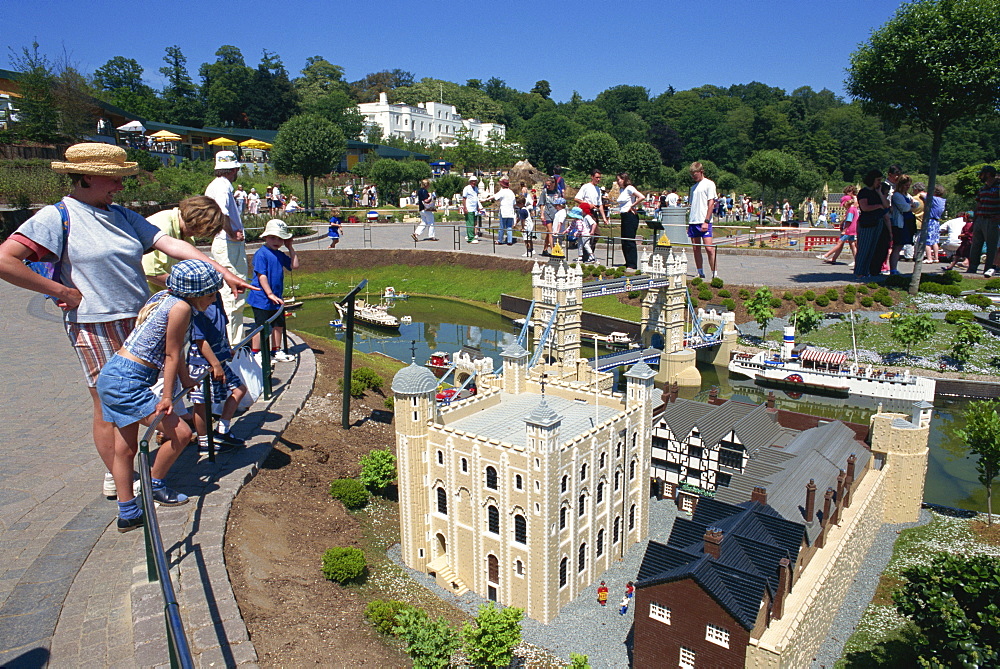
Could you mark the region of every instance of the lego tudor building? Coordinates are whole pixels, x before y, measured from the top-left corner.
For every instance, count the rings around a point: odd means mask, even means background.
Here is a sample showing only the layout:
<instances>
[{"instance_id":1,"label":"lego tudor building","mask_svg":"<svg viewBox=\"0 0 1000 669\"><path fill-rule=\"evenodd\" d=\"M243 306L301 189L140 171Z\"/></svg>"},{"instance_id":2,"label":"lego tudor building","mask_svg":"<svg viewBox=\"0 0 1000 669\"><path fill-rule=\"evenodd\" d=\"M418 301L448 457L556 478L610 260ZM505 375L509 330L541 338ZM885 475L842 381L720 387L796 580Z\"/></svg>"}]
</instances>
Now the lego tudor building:
<instances>
[{"instance_id":1,"label":"lego tudor building","mask_svg":"<svg viewBox=\"0 0 1000 669\"><path fill-rule=\"evenodd\" d=\"M646 538L648 528L650 439L654 402L654 371L641 361L626 373L626 394L611 393L612 374L596 371L579 355L582 272L559 263L533 268L536 314L548 324L552 339L544 347L547 354L531 365L531 354L515 342L502 351L502 372L477 376L477 395L443 407L434 400L438 381L428 369L412 364L398 372L391 383L395 402L402 559L409 567L434 575L438 584L457 595L470 590L504 605L522 607L528 616L547 624L630 547Z\"/></svg>"},{"instance_id":2,"label":"lego tudor building","mask_svg":"<svg viewBox=\"0 0 1000 669\"><path fill-rule=\"evenodd\" d=\"M634 666L794 668L808 666L824 639L847 591L881 524L916 521L921 505L928 453L927 443L932 405L915 402L911 415L877 412L868 428L774 409L773 400L758 406L713 400L707 405L678 399L671 393L655 429L663 440L659 460L680 463L680 479L663 487L677 495L679 506L693 515L677 518L667 544L650 541L638 574L634 626Z\"/></svg>"}]
</instances>

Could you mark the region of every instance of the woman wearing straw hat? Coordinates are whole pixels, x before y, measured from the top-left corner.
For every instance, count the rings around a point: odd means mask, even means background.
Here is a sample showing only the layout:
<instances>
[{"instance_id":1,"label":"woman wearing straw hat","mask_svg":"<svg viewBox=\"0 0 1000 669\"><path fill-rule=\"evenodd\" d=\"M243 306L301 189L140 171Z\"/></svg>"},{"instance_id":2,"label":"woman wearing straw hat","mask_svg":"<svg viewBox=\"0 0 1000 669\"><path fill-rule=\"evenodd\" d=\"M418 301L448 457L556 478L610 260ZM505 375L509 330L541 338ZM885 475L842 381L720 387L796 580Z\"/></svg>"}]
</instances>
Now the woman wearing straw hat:
<instances>
[{"instance_id":1,"label":"woman wearing straw hat","mask_svg":"<svg viewBox=\"0 0 1000 669\"><path fill-rule=\"evenodd\" d=\"M217 264L185 241L171 238L136 213L113 203L114 195L123 189L123 177L138 173L137 163L125 161L126 153L120 147L98 143L80 143L67 148L65 162L52 162L52 170L70 176L72 192L55 205L44 207L15 231L0 247L0 277L14 285L48 295L63 309L66 332L79 358L93 402L93 438L101 458L109 469L114 461L115 445L113 423L104 421L95 387L97 378L104 364L121 346L134 327L137 314L149 295L141 260L144 253L155 248L176 259L196 259L208 261L223 274L224 280L235 290L245 290L251 286ZM25 260L58 262L58 281L41 276L23 264ZM104 493L113 497L116 489L131 500L131 481L114 481L106 476Z\"/></svg>"}]
</instances>

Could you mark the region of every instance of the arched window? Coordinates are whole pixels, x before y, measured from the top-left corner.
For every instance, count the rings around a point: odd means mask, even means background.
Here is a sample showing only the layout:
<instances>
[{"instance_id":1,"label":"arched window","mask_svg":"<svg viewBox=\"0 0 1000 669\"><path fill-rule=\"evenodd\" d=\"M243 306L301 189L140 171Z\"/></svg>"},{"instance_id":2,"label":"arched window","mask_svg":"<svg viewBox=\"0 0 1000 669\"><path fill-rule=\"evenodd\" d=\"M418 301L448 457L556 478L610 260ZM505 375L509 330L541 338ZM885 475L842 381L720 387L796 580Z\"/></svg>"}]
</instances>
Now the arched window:
<instances>
[{"instance_id":1,"label":"arched window","mask_svg":"<svg viewBox=\"0 0 1000 669\"><path fill-rule=\"evenodd\" d=\"M635 506L634 504L630 506L629 514L629 518L628 529L631 531L635 526Z\"/></svg>"},{"instance_id":2,"label":"arched window","mask_svg":"<svg viewBox=\"0 0 1000 669\"><path fill-rule=\"evenodd\" d=\"M596 494L596 503L600 504L603 500L603 495L604 481L598 483Z\"/></svg>"},{"instance_id":3,"label":"arched window","mask_svg":"<svg viewBox=\"0 0 1000 669\"><path fill-rule=\"evenodd\" d=\"M487 508L488 514L488 532L495 534L499 534L499 512L497 508L491 505Z\"/></svg>"},{"instance_id":4,"label":"arched window","mask_svg":"<svg viewBox=\"0 0 1000 669\"><path fill-rule=\"evenodd\" d=\"M491 466L486 468L486 487L490 489L496 490L498 487L498 482L497 473L496 469Z\"/></svg>"},{"instance_id":5,"label":"arched window","mask_svg":"<svg viewBox=\"0 0 1000 669\"><path fill-rule=\"evenodd\" d=\"M448 513L447 508L447 495L445 489L442 487L437 487L437 507L438 513L445 515Z\"/></svg>"},{"instance_id":6,"label":"arched window","mask_svg":"<svg viewBox=\"0 0 1000 669\"><path fill-rule=\"evenodd\" d=\"M586 566L586 543L582 543L579 548L578 555L578 573L583 571Z\"/></svg>"},{"instance_id":7,"label":"arched window","mask_svg":"<svg viewBox=\"0 0 1000 669\"><path fill-rule=\"evenodd\" d=\"M515 570L517 575L522 576L524 575L524 570L523 563L519 558L515 564Z\"/></svg>"},{"instance_id":8,"label":"arched window","mask_svg":"<svg viewBox=\"0 0 1000 669\"><path fill-rule=\"evenodd\" d=\"M515 474L515 487L518 491L523 489L523 480L521 475L517 474L516 476Z\"/></svg>"},{"instance_id":9,"label":"arched window","mask_svg":"<svg viewBox=\"0 0 1000 669\"><path fill-rule=\"evenodd\" d=\"M580 494L578 501L578 516L582 517L585 513L585 494Z\"/></svg>"},{"instance_id":10,"label":"arched window","mask_svg":"<svg viewBox=\"0 0 1000 669\"><path fill-rule=\"evenodd\" d=\"M620 517L616 517L614 521L613 530L613 535L612 544L617 544L619 540L620 536Z\"/></svg>"},{"instance_id":11,"label":"arched window","mask_svg":"<svg viewBox=\"0 0 1000 669\"><path fill-rule=\"evenodd\" d=\"M564 587L567 583L568 562L568 558L564 557L560 562L559 569L559 587Z\"/></svg>"},{"instance_id":12,"label":"arched window","mask_svg":"<svg viewBox=\"0 0 1000 669\"><path fill-rule=\"evenodd\" d=\"M603 452L600 454L599 461L599 466L602 470L605 467L606 463L606 454L607 453Z\"/></svg>"},{"instance_id":13,"label":"arched window","mask_svg":"<svg viewBox=\"0 0 1000 669\"><path fill-rule=\"evenodd\" d=\"M561 492L566 492L568 487L568 476L564 475L561 480L561 484L560 489Z\"/></svg>"},{"instance_id":14,"label":"arched window","mask_svg":"<svg viewBox=\"0 0 1000 669\"><path fill-rule=\"evenodd\" d=\"M514 520L514 541L522 544L526 544L526 536L527 532L526 525L526 519L521 515L515 515Z\"/></svg>"},{"instance_id":15,"label":"arched window","mask_svg":"<svg viewBox=\"0 0 1000 669\"><path fill-rule=\"evenodd\" d=\"M443 464L443 453L440 449L437 452L437 458L438 464Z\"/></svg>"},{"instance_id":16,"label":"arched window","mask_svg":"<svg viewBox=\"0 0 1000 669\"><path fill-rule=\"evenodd\" d=\"M621 458L622 442L619 442L616 446L615 456L616 460Z\"/></svg>"},{"instance_id":17,"label":"arched window","mask_svg":"<svg viewBox=\"0 0 1000 669\"><path fill-rule=\"evenodd\" d=\"M616 491L619 489L620 485L620 479L621 473L620 471L616 471L614 477L614 490Z\"/></svg>"},{"instance_id":18,"label":"arched window","mask_svg":"<svg viewBox=\"0 0 1000 669\"><path fill-rule=\"evenodd\" d=\"M559 529L561 530L566 527L567 507L563 505L560 509L559 522Z\"/></svg>"},{"instance_id":19,"label":"arched window","mask_svg":"<svg viewBox=\"0 0 1000 669\"><path fill-rule=\"evenodd\" d=\"M583 463L581 467L580 474L580 480L582 481L586 480L587 470L587 463Z\"/></svg>"},{"instance_id":20,"label":"arched window","mask_svg":"<svg viewBox=\"0 0 1000 669\"><path fill-rule=\"evenodd\" d=\"M636 473L636 460L634 459L630 462L629 469L629 480L634 480Z\"/></svg>"},{"instance_id":21,"label":"arched window","mask_svg":"<svg viewBox=\"0 0 1000 669\"><path fill-rule=\"evenodd\" d=\"M597 557L603 556L604 546L604 530L603 528L597 533L596 553Z\"/></svg>"},{"instance_id":22,"label":"arched window","mask_svg":"<svg viewBox=\"0 0 1000 669\"><path fill-rule=\"evenodd\" d=\"M468 471L468 461L465 457L461 458L461 469L463 473L467 473Z\"/></svg>"}]
</instances>

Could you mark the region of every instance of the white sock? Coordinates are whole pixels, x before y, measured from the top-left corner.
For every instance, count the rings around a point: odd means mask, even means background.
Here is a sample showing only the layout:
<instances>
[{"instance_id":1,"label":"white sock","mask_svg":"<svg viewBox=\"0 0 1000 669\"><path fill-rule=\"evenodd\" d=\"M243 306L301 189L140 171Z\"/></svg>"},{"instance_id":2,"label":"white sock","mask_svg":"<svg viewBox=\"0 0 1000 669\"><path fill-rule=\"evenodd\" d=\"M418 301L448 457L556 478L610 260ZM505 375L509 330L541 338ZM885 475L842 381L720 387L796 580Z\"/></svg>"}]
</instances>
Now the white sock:
<instances>
[{"instance_id":1,"label":"white sock","mask_svg":"<svg viewBox=\"0 0 1000 669\"><path fill-rule=\"evenodd\" d=\"M231 421L227 420L220 419L217 423L216 431L221 434L225 434L229 432L230 426Z\"/></svg>"},{"instance_id":2,"label":"white sock","mask_svg":"<svg viewBox=\"0 0 1000 669\"><path fill-rule=\"evenodd\" d=\"M198 443L200 448L207 449L208 447L208 439L207 435L198 435Z\"/></svg>"}]
</instances>

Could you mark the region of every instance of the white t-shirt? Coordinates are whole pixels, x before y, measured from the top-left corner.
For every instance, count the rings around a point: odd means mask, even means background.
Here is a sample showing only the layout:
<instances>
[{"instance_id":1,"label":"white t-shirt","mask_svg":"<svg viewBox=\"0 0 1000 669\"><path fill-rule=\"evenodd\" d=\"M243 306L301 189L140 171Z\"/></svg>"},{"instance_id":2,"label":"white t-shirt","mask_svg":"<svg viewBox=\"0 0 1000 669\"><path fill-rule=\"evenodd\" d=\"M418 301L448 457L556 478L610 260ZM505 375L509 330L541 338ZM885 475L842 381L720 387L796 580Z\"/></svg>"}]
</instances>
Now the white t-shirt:
<instances>
[{"instance_id":1,"label":"white t-shirt","mask_svg":"<svg viewBox=\"0 0 1000 669\"><path fill-rule=\"evenodd\" d=\"M677 193L671 191L666 197L667 202L667 206L678 206L679 201L679 197Z\"/></svg>"},{"instance_id":2,"label":"white t-shirt","mask_svg":"<svg viewBox=\"0 0 1000 669\"><path fill-rule=\"evenodd\" d=\"M233 232L242 231L244 227L241 218L240 207L235 200L232 183L225 177L220 176L215 178L206 188L205 195L213 199L218 203L224 214L228 215ZM216 234L216 239L227 239L227 234L224 228ZM277 197L278 189L274 188L274 197Z\"/></svg>"},{"instance_id":3,"label":"white t-shirt","mask_svg":"<svg viewBox=\"0 0 1000 669\"><path fill-rule=\"evenodd\" d=\"M566 209L558 209L555 214L552 221L552 231L557 234L565 232L563 227L567 217Z\"/></svg>"},{"instance_id":4,"label":"white t-shirt","mask_svg":"<svg viewBox=\"0 0 1000 669\"><path fill-rule=\"evenodd\" d=\"M597 208L602 202L601 193L597 186L591 183L585 183L578 191L575 196L575 199L579 202L586 202Z\"/></svg>"},{"instance_id":5,"label":"white t-shirt","mask_svg":"<svg viewBox=\"0 0 1000 669\"><path fill-rule=\"evenodd\" d=\"M708 178L704 178L692 185L689 196L690 208L689 223L701 225L708 220L710 213L708 206L708 202L717 198L716 184Z\"/></svg>"},{"instance_id":6,"label":"white t-shirt","mask_svg":"<svg viewBox=\"0 0 1000 669\"><path fill-rule=\"evenodd\" d=\"M475 213L479 208L479 196L478 189L471 186L472 185L468 185L463 189L461 197L464 201L466 212Z\"/></svg>"},{"instance_id":7,"label":"white t-shirt","mask_svg":"<svg viewBox=\"0 0 1000 669\"><path fill-rule=\"evenodd\" d=\"M630 208L634 202L640 199L638 190L631 185L630 185L620 191L617 200L619 208L619 213L624 213L630 210Z\"/></svg>"},{"instance_id":8,"label":"white t-shirt","mask_svg":"<svg viewBox=\"0 0 1000 669\"><path fill-rule=\"evenodd\" d=\"M961 244L960 236L964 226L964 219L960 217L941 222L940 228L940 232L947 237L946 245L957 246Z\"/></svg>"},{"instance_id":9,"label":"white t-shirt","mask_svg":"<svg viewBox=\"0 0 1000 669\"><path fill-rule=\"evenodd\" d=\"M516 197L513 191L508 188L502 188L491 198L499 203L499 214L501 218L515 218L515 203Z\"/></svg>"}]
</instances>

